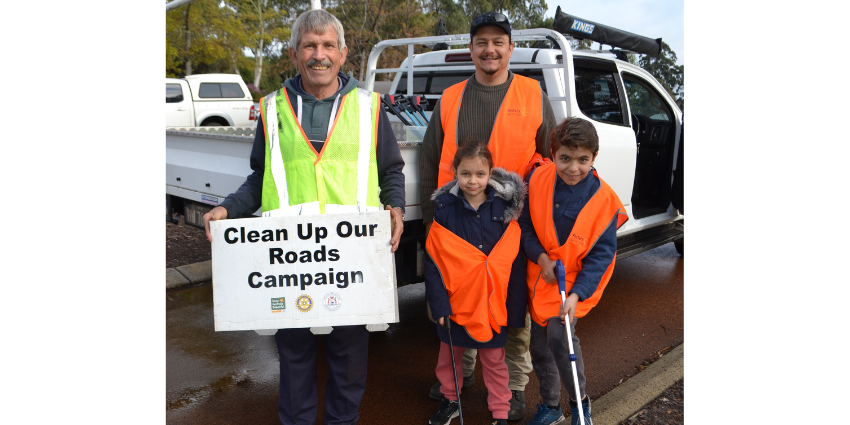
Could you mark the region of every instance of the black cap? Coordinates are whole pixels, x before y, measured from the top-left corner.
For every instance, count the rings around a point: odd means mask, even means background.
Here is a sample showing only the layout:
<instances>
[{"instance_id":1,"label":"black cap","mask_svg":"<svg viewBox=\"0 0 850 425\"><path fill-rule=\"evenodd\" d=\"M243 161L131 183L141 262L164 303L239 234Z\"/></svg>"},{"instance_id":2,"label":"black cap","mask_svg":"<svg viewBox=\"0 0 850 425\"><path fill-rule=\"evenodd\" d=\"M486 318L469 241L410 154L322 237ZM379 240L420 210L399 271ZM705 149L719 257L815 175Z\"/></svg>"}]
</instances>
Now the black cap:
<instances>
[{"instance_id":1,"label":"black cap","mask_svg":"<svg viewBox=\"0 0 850 425\"><path fill-rule=\"evenodd\" d=\"M470 32L470 36L473 37L477 30L485 26L495 26L503 30L507 35L511 36L511 28L509 20L504 14L491 11L480 15L474 19L473 19Z\"/></svg>"}]
</instances>

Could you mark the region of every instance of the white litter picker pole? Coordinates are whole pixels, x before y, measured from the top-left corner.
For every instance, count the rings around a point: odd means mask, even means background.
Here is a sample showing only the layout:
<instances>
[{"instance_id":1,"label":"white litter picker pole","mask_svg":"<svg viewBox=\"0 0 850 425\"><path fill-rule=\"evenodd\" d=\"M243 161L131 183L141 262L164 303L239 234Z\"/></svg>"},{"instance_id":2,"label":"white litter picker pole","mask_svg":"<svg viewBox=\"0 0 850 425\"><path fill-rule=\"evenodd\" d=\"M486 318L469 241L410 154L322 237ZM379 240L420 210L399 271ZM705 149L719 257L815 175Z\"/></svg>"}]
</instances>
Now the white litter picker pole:
<instances>
[{"instance_id":1,"label":"white litter picker pole","mask_svg":"<svg viewBox=\"0 0 850 425\"><path fill-rule=\"evenodd\" d=\"M311 9L314 10L321 9L321 0L311 0Z\"/></svg>"},{"instance_id":2,"label":"white litter picker pole","mask_svg":"<svg viewBox=\"0 0 850 425\"><path fill-rule=\"evenodd\" d=\"M585 422L583 414L582 397L577 377L576 358L574 351L570 329L571 324L568 322L566 325L566 336L569 348L569 357L572 369L573 382L575 387L575 392L577 396L578 412L579 413L580 425L585 425ZM565 270L561 260L557 260L556 265L556 278L558 282L562 305L564 305L566 301ZM569 319L568 315L566 318Z\"/></svg>"}]
</instances>

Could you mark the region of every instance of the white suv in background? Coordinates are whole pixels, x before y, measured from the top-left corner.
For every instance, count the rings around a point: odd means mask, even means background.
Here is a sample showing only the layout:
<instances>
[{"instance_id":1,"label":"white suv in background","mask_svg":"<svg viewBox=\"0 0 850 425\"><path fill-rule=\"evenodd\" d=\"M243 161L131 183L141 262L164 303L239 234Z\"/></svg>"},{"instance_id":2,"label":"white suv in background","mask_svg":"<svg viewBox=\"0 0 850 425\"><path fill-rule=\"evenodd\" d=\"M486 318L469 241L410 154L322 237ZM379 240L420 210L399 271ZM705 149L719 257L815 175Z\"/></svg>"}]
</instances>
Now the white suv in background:
<instances>
[{"instance_id":1,"label":"white suv in background","mask_svg":"<svg viewBox=\"0 0 850 425\"><path fill-rule=\"evenodd\" d=\"M259 112L256 108L251 95L241 76L234 74L197 74L178 79L166 78L166 127L226 126L245 127L255 126L256 116Z\"/></svg>"}]
</instances>

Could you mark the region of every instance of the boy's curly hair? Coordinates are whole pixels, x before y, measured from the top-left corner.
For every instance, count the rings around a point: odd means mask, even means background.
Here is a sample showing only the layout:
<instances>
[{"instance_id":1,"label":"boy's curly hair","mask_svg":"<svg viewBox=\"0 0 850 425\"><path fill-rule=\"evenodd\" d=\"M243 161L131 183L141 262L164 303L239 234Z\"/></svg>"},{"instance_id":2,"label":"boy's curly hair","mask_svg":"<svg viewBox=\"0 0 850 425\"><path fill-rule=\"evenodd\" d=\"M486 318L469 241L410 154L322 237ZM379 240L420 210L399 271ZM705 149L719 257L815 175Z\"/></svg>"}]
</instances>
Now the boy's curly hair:
<instances>
[{"instance_id":1,"label":"boy's curly hair","mask_svg":"<svg viewBox=\"0 0 850 425\"><path fill-rule=\"evenodd\" d=\"M598 154L599 147L598 136L594 126L590 121L576 117L566 119L552 130L550 138L551 142L551 149L553 157L556 151L562 146L572 149L581 148L591 151L594 157Z\"/></svg>"}]
</instances>

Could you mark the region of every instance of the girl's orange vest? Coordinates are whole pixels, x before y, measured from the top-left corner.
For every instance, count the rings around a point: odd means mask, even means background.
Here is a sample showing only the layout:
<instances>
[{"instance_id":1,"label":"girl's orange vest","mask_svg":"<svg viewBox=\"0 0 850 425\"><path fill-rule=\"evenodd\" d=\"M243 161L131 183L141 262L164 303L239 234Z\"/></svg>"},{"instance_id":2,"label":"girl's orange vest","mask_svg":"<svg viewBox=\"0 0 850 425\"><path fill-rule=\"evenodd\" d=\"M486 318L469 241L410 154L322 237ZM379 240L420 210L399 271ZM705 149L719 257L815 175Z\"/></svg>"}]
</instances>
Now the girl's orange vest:
<instances>
[{"instance_id":1,"label":"girl's orange vest","mask_svg":"<svg viewBox=\"0 0 850 425\"><path fill-rule=\"evenodd\" d=\"M541 244L552 260L562 259L565 269L566 290L568 294L582 265L582 259L587 255L598 239L608 227L613 217L617 216L617 229L628 220L625 208L613 190L600 178L601 186L579 213L567 242L562 246L558 246L558 239L552 217L555 182L558 178L556 164L550 163L537 168L529 181L529 211L535 231ZM561 304L559 285L546 283L540 276L541 268L529 258L527 265L527 279L530 317L541 326L545 326L548 319L558 316ZM575 317L580 318L587 314L598 302L612 274L616 260L616 252L614 258L604 274L594 294L585 300L578 303ZM595 168L592 173L598 178Z\"/></svg>"},{"instance_id":2,"label":"girl's orange vest","mask_svg":"<svg viewBox=\"0 0 850 425\"><path fill-rule=\"evenodd\" d=\"M488 144L492 157L494 167L500 167L518 174L524 179L527 173L527 166L536 152L536 133L542 122L542 91L538 81L515 74L497 114ZM445 89L441 99L441 120L444 136L438 174L438 188L453 180L452 163L458 147L457 132L457 124L460 106L468 80Z\"/></svg>"},{"instance_id":3,"label":"girl's orange vest","mask_svg":"<svg viewBox=\"0 0 850 425\"><path fill-rule=\"evenodd\" d=\"M426 242L426 250L438 268L447 291L453 313L450 317L454 322L464 327L470 336L478 342L486 342L492 339L493 332L500 333L501 327L507 325L506 297L512 264L518 254L521 232L516 221L511 221L501 238L488 256L438 223L434 221Z\"/></svg>"}]
</instances>

